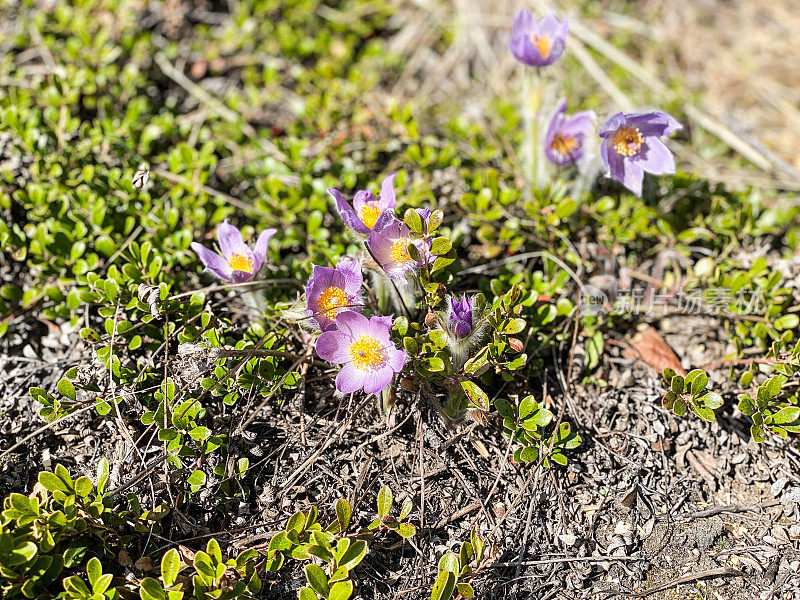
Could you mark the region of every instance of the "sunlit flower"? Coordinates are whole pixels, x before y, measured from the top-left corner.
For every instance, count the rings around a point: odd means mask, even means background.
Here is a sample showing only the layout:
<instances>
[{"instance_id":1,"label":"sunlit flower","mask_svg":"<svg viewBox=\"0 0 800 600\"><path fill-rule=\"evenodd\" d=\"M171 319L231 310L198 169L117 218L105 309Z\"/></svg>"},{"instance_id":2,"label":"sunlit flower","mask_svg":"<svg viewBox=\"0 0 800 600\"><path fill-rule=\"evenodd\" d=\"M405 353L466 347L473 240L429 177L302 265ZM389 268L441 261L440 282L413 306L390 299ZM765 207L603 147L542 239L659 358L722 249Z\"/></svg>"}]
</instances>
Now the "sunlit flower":
<instances>
[{"instance_id":1,"label":"sunlit flower","mask_svg":"<svg viewBox=\"0 0 800 600\"><path fill-rule=\"evenodd\" d=\"M552 12L546 15L539 23L528 10L522 9L517 14L513 22L510 49L517 60L525 64L538 67L548 66L560 58L564 52L566 39L568 31L568 21L559 22Z\"/></svg>"},{"instance_id":2,"label":"sunlit flower","mask_svg":"<svg viewBox=\"0 0 800 600\"><path fill-rule=\"evenodd\" d=\"M339 330L323 332L317 340L316 351L321 358L332 363L344 364L336 378L336 389L343 393L350 393L362 389L367 393L378 393L390 383L395 373L400 372L405 365L408 358L406 352L396 347L390 338L391 317L374 316L369 318L353 311L342 311L335 316L335 323Z\"/></svg>"},{"instance_id":3,"label":"sunlit flower","mask_svg":"<svg viewBox=\"0 0 800 600\"><path fill-rule=\"evenodd\" d=\"M395 279L403 279L407 273L418 270L423 264L411 257L407 247L411 244L417 247L423 260L429 261L433 258L428 251L430 246L430 240L412 239L408 226L403 222L395 218L382 217L380 221L380 227L376 227L370 234L365 243L369 251L390 278Z\"/></svg>"},{"instance_id":4,"label":"sunlit flower","mask_svg":"<svg viewBox=\"0 0 800 600\"><path fill-rule=\"evenodd\" d=\"M347 309L358 310L361 303L361 288L363 280L360 264L354 260L341 260L335 268L320 266L313 266L312 275L306 286L306 299L308 312L316 321L322 331L335 328L334 318L340 312Z\"/></svg>"},{"instance_id":5,"label":"sunlit flower","mask_svg":"<svg viewBox=\"0 0 800 600\"><path fill-rule=\"evenodd\" d=\"M569 117L566 116L567 101L562 98L550 122L545 141L545 155L552 163L558 166L565 166L577 163L584 155L586 141L590 133L594 130L595 122L594 112L588 111L577 113Z\"/></svg>"},{"instance_id":6,"label":"sunlit flower","mask_svg":"<svg viewBox=\"0 0 800 600\"><path fill-rule=\"evenodd\" d=\"M380 216L387 211L394 209L396 202L396 197L393 186L396 173L392 173L383 179L380 192L377 198L370 192L366 190L358 190L354 197L352 206L346 201L338 190L331 187L328 191L335 201L337 210L345 224L361 235L367 235L373 230Z\"/></svg>"},{"instance_id":7,"label":"sunlit flower","mask_svg":"<svg viewBox=\"0 0 800 600\"><path fill-rule=\"evenodd\" d=\"M659 138L668 135L682 127L673 117L665 113L656 111L650 113L624 114L620 113L610 118L601 129L599 134L603 139L601 150L602 157L608 169L608 176L620 182L635 194L641 196L643 176L645 171L654 174L670 174L675 172L674 160L670 151Z\"/></svg>"},{"instance_id":8,"label":"sunlit flower","mask_svg":"<svg viewBox=\"0 0 800 600\"><path fill-rule=\"evenodd\" d=\"M448 326L451 332L458 338L464 338L471 332L474 326L473 316L474 308L474 299L470 299L465 296L458 300L452 296L447 296L447 305Z\"/></svg>"},{"instance_id":9,"label":"sunlit flower","mask_svg":"<svg viewBox=\"0 0 800 600\"><path fill-rule=\"evenodd\" d=\"M206 268L221 279L237 283L241 283L251 280L261 268L267 253L269 240L276 233L276 229L267 229L260 234L252 250L244 241L242 234L236 227L231 225L226 221L217 225L216 232L220 253L215 252L196 242L191 243L191 247Z\"/></svg>"}]
</instances>

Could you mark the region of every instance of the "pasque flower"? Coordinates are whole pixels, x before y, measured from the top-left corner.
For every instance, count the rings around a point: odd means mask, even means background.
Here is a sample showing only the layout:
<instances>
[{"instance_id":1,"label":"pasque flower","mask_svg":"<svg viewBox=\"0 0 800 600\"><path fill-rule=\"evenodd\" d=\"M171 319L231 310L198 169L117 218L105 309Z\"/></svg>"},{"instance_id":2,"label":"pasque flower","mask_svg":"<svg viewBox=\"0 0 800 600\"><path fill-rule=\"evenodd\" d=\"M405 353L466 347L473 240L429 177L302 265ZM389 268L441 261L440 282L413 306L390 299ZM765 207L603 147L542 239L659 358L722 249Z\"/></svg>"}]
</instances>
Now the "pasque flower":
<instances>
[{"instance_id":1,"label":"pasque flower","mask_svg":"<svg viewBox=\"0 0 800 600\"><path fill-rule=\"evenodd\" d=\"M463 338L470 334L474 326L473 316L474 306L474 299L470 299L465 296L458 300L452 296L448 296L447 300L448 304L447 308L448 326L453 335L458 338Z\"/></svg>"},{"instance_id":2,"label":"pasque flower","mask_svg":"<svg viewBox=\"0 0 800 600\"><path fill-rule=\"evenodd\" d=\"M559 22L557 18L551 13L547 14L539 23L528 10L522 9L517 14L513 22L510 49L517 60L525 64L538 67L548 66L560 58L564 52L566 39L568 31L568 21Z\"/></svg>"},{"instance_id":3,"label":"pasque flower","mask_svg":"<svg viewBox=\"0 0 800 600\"><path fill-rule=\"evenodd\" d=\"M237 283L241 283L251 280L260 269L265 259L270 238L276 233L276 229L266 229L258 237L253 250L245 243L241 232L234 226L225 221L217 225L216 232L220 253L211 250L196 242L191 243L192 250L196 253L206 269L221 279Z\"/></svg>"},{"instance_id":4,"label":"pasque flower","mask_svg":"<svg viewBox=\"0 0 800 600\"><path fill-rule=\"evenodd\" d=\"M347 309L357 310L361 303L361 288L363 280L360 264L354 260L341 260L334 268L315 265L306 286L306 300L308 312L317 323L322 331L335 328L334 318L340 312Z\"/></svg>"},{"instance_id":5,"label":"pasque flower","mask_svg":"<svg viewBox=\"0 0 800 600\"><path fill-rule=\"evenodd\" d=\"M595 122L595 115L593 111L580 112L568 117L566 115L567 102L563 98L559 103L551 119L545 140L545 156L554 164L561 167L574 164L581 160L585 152L585 145L589 135L594 130Z\"/></svg>"},{"instance_id":6,"label":"pasque flower","mask_svg":"<svg viewBox=\"0 0 800 600\"><path fill-rule=\"evenodd\" d=\"M668 135L682 127L672 116L662 112L655 111L648 113L623 114L619 113L610 118L602 127L599 134L603 139L601 150L602 157L608 169L608 175L620 182L635 194L641 197L643 175L645 171L656 175L676 172L674 160L670 151L659 138Z\"/></svg>"},{"instance_id":7,"label":"pasque flower","mask_svg":"<svg viewBox=\"0 0 800 600\"><path fill-rule=\"evenodd\" d=\"M396 204L396 197L393 186L396 173L392 173L383 179L380 192L377 198L370 192L366 190L358 190L354 197L352 206L346 201L338 190L331 188L327 191L335 200L337 210L346 225L358 233L367 236L373 229L380 216L385 212L394 208Z\"/></svg>"},{"instance_id":8,"label":"pasque flower","mask_svg":"<svg viewBox=\"0 0 800 600\"><path fill-rule=\"evenodd\" d=\"M316 352L324 360L343 365L336 378L336 389L343 393L350 393L362 389L367 393L378 393L390 383L395 373L400 372L406 364L408 358L405 351L397 348L391 340L390 333L393 318L386 316L374 316L368 319L364 315L351 311L342 311L335 316L335 323L339 330L322 332L316 343Z\"/></svg>"},{"instance_id":9,"label":"pasque flower","mask_svg":"<svg viewBox=\"0 0 800 600\"><path fill-rule=\"evenodd\" d=\"M415 245L418 249L423 260L430 261L433 257L429 254L430 240L413 239L407 225L398 219L384 215L380 220L365 242L367 248L389 277L393 279L403 279L408 272L417 271L423 264L412 257L408 250L409 243ZM421 215L425 223L425 216Z\"/></svg>"}]
</instances>

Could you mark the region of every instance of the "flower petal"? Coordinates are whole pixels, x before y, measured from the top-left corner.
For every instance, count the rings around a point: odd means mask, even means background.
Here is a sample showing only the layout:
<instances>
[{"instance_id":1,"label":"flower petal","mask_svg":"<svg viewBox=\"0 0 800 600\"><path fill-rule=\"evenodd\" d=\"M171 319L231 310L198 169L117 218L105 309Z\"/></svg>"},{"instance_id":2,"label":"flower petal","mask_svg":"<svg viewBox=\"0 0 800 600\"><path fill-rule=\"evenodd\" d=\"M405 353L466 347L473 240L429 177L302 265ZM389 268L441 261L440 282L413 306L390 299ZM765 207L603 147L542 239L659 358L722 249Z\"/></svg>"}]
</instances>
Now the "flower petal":
<instances>
[{"instance_id":1,"label":"flower petal","mask_svg":"<svg viewBox=\"0 0 800 600\"><path fill-rule=\"evenodd\" d=\"M315 349L318 356L324 360L333 363L344 363L350 361L349 351L350 340L348 336L339 331L326 331L320 335L316 342Z\"/></svg>"},{"instance_id":2,"label":"flower petal","mask_svg":"<svg viewBox=\"0 0 800 600\"><path fill-rule=\"evenodd\" d=\"M365 383L366 373L356 368L351 361L344 365L337 375L335 381L337 390L345 394L354 392L362 388Z\"/></svg>"},{"instance_id":3,"label":"flower petal","mask_svg":"<svg viewBox=\"0 0 800 600\"><path fill-rule=\"evenodd\" d=\"M254 273L238 270L234 270L231 274L231 280L235 283L243 283L252 280L254 276Z\"/></svg>"},{"instance_id":4,"label":"flower petal","mask_svg":"<svg viewBox=\"0 0 800 600\"><path fill-rule=\"evenodd\" d=\"M627 188L636 195L641 197L644 172L641 167L631 162L626 160L624 166L623 178L620 180L626 188Z\"/></svg>"},{"instance_id":5,"label":"flower petal","mask_svg":"<svg viewBox=\"0 0 800 600\"><path fill-rule=\"evenodd\" d=\"M251 251L244 242L242 234L239 229L225 221L217 225L216 232L217 240L224 258L228 259L235 254L246 254Z\"/></svg>"},{"instance_id":6,"label":"flower petal","mask_svg":"<svg viewBox=\"0 0 800 600\"><path fill-rule=\"evenodd\" d=\"M638 128L643 136L664 136L669 135L675 131L683 127L678 121L668 114L660 111L654 111L647 113L637 113L626 115L627 123L632 126Z\"/></svg>"},{"instance_id":7,"label":"flower petal","mask_svg":"<svg viewBox=\"0 0 800 600\"><path fill-rule=\"evenodd\" d=\"M516 15L513 21L512 28L512 37L528 36L534 28L536 21L532 14L526 9L521 9Z\"/></svg>"},{"instance_id":8,"label":"flower petal","mask_svg":"<svg viewBox=\"0 0 800 600\"><path fill-rule=\"evenodd\" d=\"M393 209L396 205L396 195L393 186L397 173L391 173L382 180L379 196L379 202L378 207L383 210Z\"/></svg>"},{"instance_id":9,"label":"flower petal","mask_svg":"<svg viewBox=\"0 0 800 600\"><path fill-rule=\"evenodd\" d=\"M204 267L212 272L221 279L231 281L231 272L227 262L224 258L217 253L207 248L196 242L192 242L190 247L197 255Z\"/></svg>"},{"instance_id":10,"label":"flower petal","mask_svg":"<svg viewBox=\"0 0 800 600\"><path fill-rule=\"evenodd\" d=\"M365 235L369 234L369 230L358 217L354 210L346 201L338 190L331 188L327 192L334 198L336 208L340 216L346 225L358 233Z\"/></svg>"},{"instance_id":11,"label":"flower petal","mask_svg":"<svg viewBox=\"0 0 800 600\"><path fill-rule=\"evenodd\" d=\"M344 259L339 262L336 267L336 271L342 274L344 278L344 292L350 296L360 296L363 282L363 276L359 261L355 260Z\"/></svg>"},{"instance_id":12,"label":"flower petal","mask_svg":"<svg viewBox=\"0 0 800 600\"><path fill-rule=\"evenodd\" d=\"M353 207L356 214L360 214L362 209L369 203L374 203L379 200L370 192L366 190L358 190L355 194L353 201Z\"/></svg>"},{"instance_id":13,"label":"flower petal","mask_svg":"<svg viewBox=\"0 0 800 600\"><path fill-rule=\"evenodd\" d=\"M560 132L573 135L587 135L595 127L596 117L594 111L584 111L575 114L565 119L559 128Z\"/></svg>"},{"instance_id":14,"label":"flower petal","mask_svg":"<svg viewBox=\"0 0 800 600\"><path fill-rule=\"evenodd\" d=\"M255 259L254 272L258 272L263 264L267 254L269 241L272 236L278 231L273 228L263 230L257 239L253 252Z\"/></svg>"},{"instance_id":15,"label":"flower petal","mask_svg":"<svg viewBox=\"0 0 800 600\"><path fill-rule=\"evenodd\" d=\"M618 129L626 124L625 116L620 112L609 118L600 129L599 134L602 137L606 137L617 131Z\"/></svg>"},{"instance_id":16,"label":"flower petal","mask_svg":"<svg viewBox=\"0 0 800 600\"><path fill-rule=\"evenodd\" d=\"M369 394L372 393L377 393L384 389L391 382L394 375L394 370L389 366L387 365L376 372L370 373L369 376L364 378L363 383L364 392Z\"/></svg>"},{"instance_id":17,"label":"flower petal","mask_svg":"<svg viewBox=\"0 0 800 600\"><path fill-rule=\"evenodd\" d=\"M629 160L640 167L645 171L658 175L675 173L675 165L673 156L671 152L663 142L654 137L646 140L639 152L636 156Z\"/></svg>"},{"instance_id":18,"label":"flower petal","mask_svg":"<svg viewBox=\"0 0 800 600\"><path fill-rule=\"evenodd\" d=\"M393 346L387 350L388 352L387 365L391 367L396 372L401 372L408 360L408 356L405 350L399 349Z\"/></svg>"},{"instance_id":19,"label":"flower petal","mask_svg":"<svg viewBox=\"0 0 800 600\"><path fill-rule=\"evenodd\" d=\"M351 338L355 338L362 334L370 334L369 320L364 316L354 311L347 310L338 313L335 318L336 325L343 333Z\"/></svg>"}]
</instances>

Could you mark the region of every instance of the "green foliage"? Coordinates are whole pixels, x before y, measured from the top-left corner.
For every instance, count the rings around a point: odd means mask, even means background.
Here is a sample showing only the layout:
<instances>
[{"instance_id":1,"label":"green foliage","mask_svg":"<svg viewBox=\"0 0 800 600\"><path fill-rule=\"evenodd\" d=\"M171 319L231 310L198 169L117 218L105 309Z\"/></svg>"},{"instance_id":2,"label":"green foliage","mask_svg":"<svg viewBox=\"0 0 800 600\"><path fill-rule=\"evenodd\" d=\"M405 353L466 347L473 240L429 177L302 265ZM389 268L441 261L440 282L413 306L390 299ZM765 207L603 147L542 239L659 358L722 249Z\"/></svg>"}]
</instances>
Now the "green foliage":
<instances>
[{"instance_id":1,"label":"green foliage","mask_svg":"<svg viewBox=\"0 0 800 600\"><path fill-rule=\"evenodd\" d=\"M693 370L684 377L676 374L671 368L665 368L663 375L669 385L669 389L662 399L663 406L679 416L683 416L688 409L694 414L708 421L714 421L715 417L714 410L720 408L723 404L723 399L720 394L706 389L708 384L708 376L700 369Z\"/></svg>"},{"instance_id":2,"label":"green foliage","mask_svg":"<svg viewBox=\"0 0 800 600\"><path fill-rule=\"evenodd\" d=\"M308 585L298 591L299 600L347 600L353 594L353 583L349 575L364 559L377 531L392 530L405 539L415 536L416 530L412 523L405 522L413 507L411 500L405 500L398 518L390 516L393 499L391 489L385 486L379 492L377 503L378 517L365 528L356 533L349 534L352 509L347 500L339 499L334 504L335 519L324 529L318 521L318 511L316 507L295 513L287 522L284 529L271 538L267 550L266 568L270 571L277 571L283 567L287 558L303 561L319 560L324 564L324 569L314 562L310 562L303 567Z\"/></svg>"},{"instance_id":3,"label":"green foliage","mask_svg":"<svg viewBox=\"0 0 800 600\"><path fill-rule=\"evenodd\" d=\"M463 542L458 553L450 551L445 553L440 559L438 565L438 574L431 591L431 600L450 600L456 592L461 598L472 598L476 596L471 583L474 577L483 567L487 558L485 554L485 542L478 536L476 528L472 528L470 540Z\"/></svg>"}]
</instances>

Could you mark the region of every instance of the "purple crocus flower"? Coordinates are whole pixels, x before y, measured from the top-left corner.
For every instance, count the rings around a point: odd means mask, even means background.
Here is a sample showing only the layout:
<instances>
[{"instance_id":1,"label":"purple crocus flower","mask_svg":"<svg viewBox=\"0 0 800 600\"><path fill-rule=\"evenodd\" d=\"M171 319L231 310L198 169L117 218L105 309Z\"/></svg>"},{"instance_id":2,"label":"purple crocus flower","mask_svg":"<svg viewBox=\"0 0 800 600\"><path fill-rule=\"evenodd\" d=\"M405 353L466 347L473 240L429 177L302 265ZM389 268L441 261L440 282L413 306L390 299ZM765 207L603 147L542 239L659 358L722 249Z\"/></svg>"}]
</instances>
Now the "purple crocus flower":
<instances>
[{"instance_id":1,"label":"purple crocus flower","mask_svg":"<svg viewBox=\"0 0 800 600\"><path fill-rule=\"evenodd\" d=\"M234 226L225 221L217 225L216 232L220 253L215 252L196 242L191 242L191 247L206 268L222 280L239 283L251 280L260 269L265 259L270 238L276 233L276 229L272 228L264 230L259 236L253 250L245 243L241 232Z\"/></svg>"},{"instance_id":2,"label":"purple crocus flower","mask_svg":"<svg viewBox=\"0 0 800 600\"><path fill-rule=\"evenodd\" d=\"M433 257L428 252L431 241L427 240L412 239L408 226L392 216L383 215L365 242L367 249L391 279L403 279L408 272L415 271L420 268L422 263L413 259L408 252L408 244L414 244L418 248L423 259L430 261Z\"/></svg>"},{"instance_id":3,"label":"purple crocus flower","mask_svg":"<svg viewBox=\"0 0 800 600\"><path fill-rule=\"evenodd\" d=\"M538 23L531 13L525 9L521 9L517 14L513 22L510 49L517 60L530 66L541 67L551 65L563 55L568 30L568 21L559 22L552 12L548 14Z\"/></svg>"},{"instance_id":4,"label":"purple crocus flower","mask_svg":"<svg viewBox=\"0 0 800 600\"><path fill-rule=\"evenodd\" d=\"M346 225L358 233L367 236L373 229L380 216L384 213L394 208L396 204L396 197L393 186L396 173L392 173L383 179L378 199L370 192L366 190L358 190L354 197L352 206L344 199L339 191L333 188L328 189L328 193L334 198L337 210Z\"/></svg>"},{"instance_id":5,"label":"purple crocus flower","mask_svg":"<svg viewBox=\"0 0 800 600\"><path fill-rule=\"evenodd\" d=\"M594 129L595 121L595 115L593 111L585 111L566 117L567 101L562 99L551 119L545 142L545 155L552 163L560 167L571 165L576 163L583 157L585 148L584 143L590 132Z\"/></svg>"},{"instance_id":6,"label":"purple crocus flower","mask_svg":"<svg viewBox=\"0 0 800 600\"><path fill-rule=\"evenodd\" d=\"M329 330L335 328L334 317L346 307L352 307L351 310L356 310L361 303L361 288L363 280L360 264L354 260L341 260L334 268L314 265L311 277L306 284L306 299L308 312L316 321L322 331Z\"/></svg>"},{"instance_id":7,"label":"purple crocus flower","mask_svg":"<svg viewBox=\"0 0 800 600\"><path fill-rule=\"evenodd\" d=\"M452 296L448 296L447 300L448 302L447 312L448 316L448 326L452 333L458 338L463 338L470 334L474 327L473 316L473 312L474 308L472 299L469 299L465 296L458 300Z\"/></svg>"},{"instance_id":8,"label":"purple crocus flower","mask_svg":"<svg viewBox=\"0 0 800 600\"><path fill-rule=\"evenodd\" d=\"M406 364L408 358L405 351L396 347L390 337L392 318L388 316L375 316L368 318L353 311L342 311L336 315L335 320L338 331L327 331L322 333L316 343L316 352L321 358L330 362L344 364L336 378L336 389L343 393L351 393L363 388L365 393L378 393L390 383L395 373L400 372Z\"/></svg>"},{"instance_id":9,"label":"purple crocus flower","mask_svg":"<svg viewBox=\"0 0 800 600\"><path fill-rule=\"evenodd\" d=\"M648 113L625 114L619 113L610 118L601 129L599 134L603 139L601 150L602 157L609 171L607 175L620 182L638 196L641 196L643 175L645 171L654 174L670 174L675 172L674 160L670 151L659 138L668 135L682 127L674 118L663 112L656 111Z\"/></svg>"}]
</instances>

